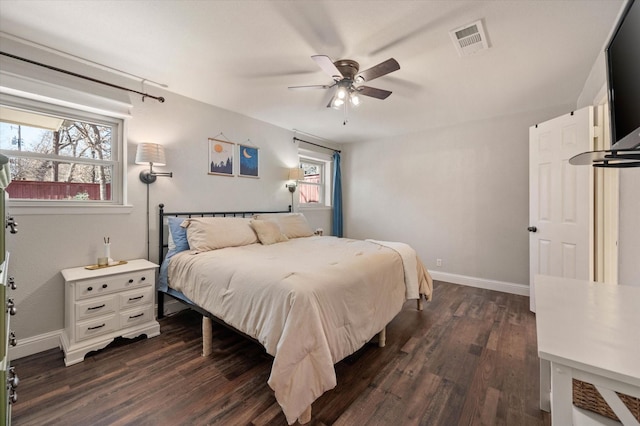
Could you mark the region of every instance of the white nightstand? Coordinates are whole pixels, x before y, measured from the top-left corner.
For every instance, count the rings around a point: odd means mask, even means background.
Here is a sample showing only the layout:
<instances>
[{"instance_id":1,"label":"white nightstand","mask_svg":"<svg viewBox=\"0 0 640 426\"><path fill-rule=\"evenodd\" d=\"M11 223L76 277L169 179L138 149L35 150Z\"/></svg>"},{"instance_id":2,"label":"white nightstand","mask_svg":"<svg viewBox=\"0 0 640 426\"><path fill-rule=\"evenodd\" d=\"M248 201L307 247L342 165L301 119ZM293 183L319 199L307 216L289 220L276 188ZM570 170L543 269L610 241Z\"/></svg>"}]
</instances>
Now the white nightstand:
<instances>
[{"instance_id":1,"label":"white nightstand","mask_svg":"<svg viewBox=\"0 0 640 426\"><path fill-rule=\"evenodd\" d=\"M65 328L61 341L65 356L65 365L69 366L83 361L88 352L104 348L117 337L133 338L143 334L150 338L160 334L160 327L154 316L155 269L159 266L144 259L130 260L126 264L93 270L80 267L61 270L65 283Z\"/></svg>"}]
</instances>

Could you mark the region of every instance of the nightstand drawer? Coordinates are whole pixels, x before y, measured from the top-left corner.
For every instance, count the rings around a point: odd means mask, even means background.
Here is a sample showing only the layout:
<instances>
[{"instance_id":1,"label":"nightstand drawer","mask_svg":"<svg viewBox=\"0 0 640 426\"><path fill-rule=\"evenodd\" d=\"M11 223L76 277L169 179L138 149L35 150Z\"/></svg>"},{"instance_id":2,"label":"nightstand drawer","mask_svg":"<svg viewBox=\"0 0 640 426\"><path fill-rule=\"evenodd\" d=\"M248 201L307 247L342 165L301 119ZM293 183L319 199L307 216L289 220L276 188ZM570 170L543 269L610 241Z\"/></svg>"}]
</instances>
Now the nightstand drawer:
<instances>
[{"instance_id":1,"label":"nightstand drawer","mask_svg":"<svg viewBox=\"0 0 640 426\"><path fill-rule=\"evenodd\" d=\"M118 306L117 301L117 294L105 297L95 298L77 303L75 307L76 311L76 320L80 321L89 318L97 316L115 312Z\"/></svg>"},{"instance_id":2,"label":"nightstand drawer","mask_svg":"<svg viewBox=\"0 0 640 426\"><path fill-rule=\"evenodd\" d=\"M136 309L129 310L129 311L120 313L120 328L124 329L125 328L133 326L154 320L153 304L148 306L142 306Z\"/></svg>"},{"instance_id":3,"label":"nightstand drawer","mask_svg":"<svg viewBox=\"0 0 640 426\"><path fill-rule=\"evenodd\" d=\"M151 270L141 271L102 277L98 278L79 281L76 285L76 291L75 296L76 300L86 299L87 298L119 291L130 288L134 288L153 284L155 271Z\"/></svg>"},{"instance_id":4,"label":"nightstand drawer","mask_svg":"<svg viewBox=\"0 0 640 426\"><path fill-rule=\"evenodd\" d=\"M153 288L149 286L142 288L122 293L118 295L120 301L119 305L120 309L127 309L131 307L149 304L153 303Z\"/></svg>"},{"instance_id":5,"label":"nightstand drawer","mask_svg":"<svg viewBox=\"0 0 640 426\"><path fill-rule=\"evenodd\" d=\"M103 317L97 318L93 320L81 322L76 325L76 340L78 341L91 338L100 335L109 333L118 330L118 317L114 314Z\"/></svg>"}]
</instances>

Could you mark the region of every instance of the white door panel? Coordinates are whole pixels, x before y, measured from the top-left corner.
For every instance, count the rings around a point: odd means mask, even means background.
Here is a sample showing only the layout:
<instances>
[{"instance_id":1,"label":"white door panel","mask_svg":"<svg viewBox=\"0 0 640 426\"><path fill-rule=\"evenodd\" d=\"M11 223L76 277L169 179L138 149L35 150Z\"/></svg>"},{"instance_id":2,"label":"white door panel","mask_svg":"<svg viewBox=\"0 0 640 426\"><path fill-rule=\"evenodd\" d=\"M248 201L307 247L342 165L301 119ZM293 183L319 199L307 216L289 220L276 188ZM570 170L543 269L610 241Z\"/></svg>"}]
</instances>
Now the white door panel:
<instances>
[{"instance_id":1,"label":"white door panel","mask_svg":"<svg viewBox=\"0 0 640 426\"><path fill-rule=\"evenodd\" d=\"M592 278L591 259L592 255L591 244L592 212L591 203L592 167L571 166L568 162L570 157L593 148L593 110L591 106L572 113L553 119L530 128L530 294L530 309L535 312L535 298L534 277L538 274L584 279Z\"/></svg>"}]
</instances>

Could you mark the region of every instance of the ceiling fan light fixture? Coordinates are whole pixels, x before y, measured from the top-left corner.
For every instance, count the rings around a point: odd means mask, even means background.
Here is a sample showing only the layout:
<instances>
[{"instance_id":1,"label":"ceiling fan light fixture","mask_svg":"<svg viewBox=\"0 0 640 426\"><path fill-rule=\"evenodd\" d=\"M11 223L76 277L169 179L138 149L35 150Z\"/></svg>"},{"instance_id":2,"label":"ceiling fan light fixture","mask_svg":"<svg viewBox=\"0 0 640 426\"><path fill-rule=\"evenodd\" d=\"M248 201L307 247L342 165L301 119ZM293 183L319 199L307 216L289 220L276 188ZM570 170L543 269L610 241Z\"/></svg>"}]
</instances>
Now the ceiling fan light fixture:
<instances>
[{"instance_id":1,"label":"ceiling fan light fixture","mask_svg":"<svg viewBox=\"0 0 640 426\"><path fill-rule=\"evenodd\" d=\"M352 106L356 107L360 105L360 99L356 93L351 93L349 99Z\"/></svg>"},{"instance_id":2,"label":"ceiling fan light fixture","mask_svg":"<svg viewBox=\"0 0 640 426\"><path fill-rule=\"evenodd\" d=\"M360 95L380 99L385 99L393 92L368 86L354 86L357 84L370 81L383 76L400 69L400 66L396 60L391 58L361 72L357 61L346 59L342 59L335 61L325 55L313 55L312 58L321 69L335 81L330 85L294 86L289 88L293 89L314 88L330 89L335 87L334 93L326 107L338 110L342 109L344 113L344 119L343 124L348 123L348 109L358 107L361 102Z\"/></svg>"}]
</instances>

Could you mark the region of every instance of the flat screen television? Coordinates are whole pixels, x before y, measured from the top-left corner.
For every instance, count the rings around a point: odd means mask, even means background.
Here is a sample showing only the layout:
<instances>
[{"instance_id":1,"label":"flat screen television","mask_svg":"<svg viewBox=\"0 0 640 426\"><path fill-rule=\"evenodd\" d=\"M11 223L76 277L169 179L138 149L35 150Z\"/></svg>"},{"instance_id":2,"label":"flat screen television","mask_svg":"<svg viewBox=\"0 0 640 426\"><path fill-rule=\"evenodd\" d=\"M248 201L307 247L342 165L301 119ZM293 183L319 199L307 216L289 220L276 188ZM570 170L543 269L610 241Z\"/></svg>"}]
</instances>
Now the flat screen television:
<instances>
[{"instance_id":1,"label":"flat screen television","mask_svg":"<svg viewBox=\"0 0 640 426\"><path fill-rule=\"evenodd\" d=\"M630 150L640 148L640 0L630 0L627 4L608 44L605 51L607 64L607 76L611 131L612 150Z\"/></svg>"}]
</instances>

